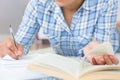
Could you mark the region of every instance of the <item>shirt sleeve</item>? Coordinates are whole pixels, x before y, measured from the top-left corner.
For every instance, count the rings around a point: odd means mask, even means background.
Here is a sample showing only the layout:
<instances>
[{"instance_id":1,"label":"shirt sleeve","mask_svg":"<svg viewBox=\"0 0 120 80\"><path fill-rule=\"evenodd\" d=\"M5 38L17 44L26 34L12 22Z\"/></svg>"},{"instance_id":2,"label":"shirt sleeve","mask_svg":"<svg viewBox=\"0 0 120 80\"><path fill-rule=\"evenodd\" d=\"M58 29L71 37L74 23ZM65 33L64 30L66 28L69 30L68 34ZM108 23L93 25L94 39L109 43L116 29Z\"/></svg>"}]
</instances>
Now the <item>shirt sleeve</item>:
<instances>
[{"instance_id":1,"label":"shirt sleeve","mask_svg":"<svg viewBox=\"0 0 120 80\"><path fill-rule=\"evenodd\" d=\"M24 55L28 53L28 51L34 40L35 36L39 29L39 25L40 25L37 20L37 0L30 0L30 1L27 6L25 12L21 23L17 32L15 36L16 41L22 45L24 46Z\"/></svg>"},{"instance_id":2,"label":"shirt sleeve","mask_svg":"<svg viewBox=\"0 0 120 80\"><path fill-rule=\"evenodd\" d=\"M93 40L95 40L101 42L110 41L112 43L114 51L116 52L117 51L119 47L119 43L117 31L115 30L116 26L117 13L118 5L118 1L116 0L106 0L108 3L105 4L102 10L101 10L99 15L97 16L99 16L96 24L95 29Z\"/></svg>"}]
</instances>

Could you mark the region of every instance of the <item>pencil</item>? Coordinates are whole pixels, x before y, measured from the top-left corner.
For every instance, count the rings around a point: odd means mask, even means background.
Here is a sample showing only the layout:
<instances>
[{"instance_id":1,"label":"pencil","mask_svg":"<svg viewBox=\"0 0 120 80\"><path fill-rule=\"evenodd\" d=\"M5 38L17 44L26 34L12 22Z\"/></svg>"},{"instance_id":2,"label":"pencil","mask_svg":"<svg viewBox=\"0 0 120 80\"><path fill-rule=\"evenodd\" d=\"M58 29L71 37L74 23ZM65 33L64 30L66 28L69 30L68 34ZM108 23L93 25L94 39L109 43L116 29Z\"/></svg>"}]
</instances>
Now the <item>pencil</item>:
<instances>
[{"instance_id":1,"label":"pencil","mask_svg":"<svg viewBox=\"0 0 120 80\"><path fill-rule=\"evenodd\" d=\"M15 47L18 49L17 45L16 44L15 38L13 32L12 26L10 24L9 27L10 33L14 43Z\"/></svg>"}]
</instances>

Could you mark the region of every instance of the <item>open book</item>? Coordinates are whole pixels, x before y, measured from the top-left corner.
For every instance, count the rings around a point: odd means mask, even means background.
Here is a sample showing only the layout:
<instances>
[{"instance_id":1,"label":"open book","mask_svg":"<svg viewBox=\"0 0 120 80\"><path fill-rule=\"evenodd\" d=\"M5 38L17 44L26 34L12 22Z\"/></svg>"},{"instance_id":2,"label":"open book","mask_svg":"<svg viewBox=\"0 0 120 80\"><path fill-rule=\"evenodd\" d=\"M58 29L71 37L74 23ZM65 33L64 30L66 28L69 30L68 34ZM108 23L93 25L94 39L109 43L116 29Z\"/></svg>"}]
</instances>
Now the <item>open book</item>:
<instances>
[{"instance_id":1,"label":"open book","mask_svg":"<svg viewBox=\"0 0 120 80\"><path fill-rule=\"evenodd\" d=\"M120 65L98 65L94 66L87 62L84 62L84 67L82 66L82 62L80 61L83 61L75 58L70 58L62 56L56 54L48 53L44 53L46 54L41 54L39 57L39 59L35 61L30 64L29 63L28 69L39 72L51 75L56 77L61 78L65 80L85 80L102 79L120 79Z\"/></svg>"}]
</instances>

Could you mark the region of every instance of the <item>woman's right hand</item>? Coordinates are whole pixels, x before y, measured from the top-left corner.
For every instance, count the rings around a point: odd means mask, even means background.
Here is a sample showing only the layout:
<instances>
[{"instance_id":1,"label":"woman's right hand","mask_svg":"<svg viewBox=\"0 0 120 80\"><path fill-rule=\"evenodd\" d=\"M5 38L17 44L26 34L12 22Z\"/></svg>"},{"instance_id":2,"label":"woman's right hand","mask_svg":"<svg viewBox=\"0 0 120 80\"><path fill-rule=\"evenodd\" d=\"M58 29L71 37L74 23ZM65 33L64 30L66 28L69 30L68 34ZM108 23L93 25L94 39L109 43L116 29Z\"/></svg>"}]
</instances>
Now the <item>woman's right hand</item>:
<instances>
[{"instance_id":1,"label":"woman's right hand","mask_svg":"<svg viewBox=\"0 0 120 80\"><path fill-rule=\"evenodd\" d=\"M16 59L17 60L22 58L23 49L24 49L22 45L16 42L17 48L15 47L14 42L11 38L8 38L6 39L2 42L0 42L0 57L2 58L7 55L8 55L14 59Z\"/></svg>"}]
</instances>

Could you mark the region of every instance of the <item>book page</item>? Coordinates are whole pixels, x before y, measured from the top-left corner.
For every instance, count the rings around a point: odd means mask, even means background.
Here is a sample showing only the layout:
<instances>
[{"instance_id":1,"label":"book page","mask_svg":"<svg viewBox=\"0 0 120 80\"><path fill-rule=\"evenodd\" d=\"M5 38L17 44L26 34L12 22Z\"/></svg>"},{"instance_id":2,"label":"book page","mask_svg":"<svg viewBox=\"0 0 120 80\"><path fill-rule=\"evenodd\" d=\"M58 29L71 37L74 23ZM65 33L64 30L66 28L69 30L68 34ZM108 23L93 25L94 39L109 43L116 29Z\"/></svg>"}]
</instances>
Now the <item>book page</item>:
<instances>
[{"instance_id":1,"label":"book page","mask_svg":"<svg viewBox=\"0 0 120 80\"><path fill-rule=\"evenodd\" d=\"M81 72L79 76L80 77L93 72L106 71L118 71L119 70L120 72L120 65L119 64L117 65L97 65L85 66L83 70Z\"/></svg>"},{"instance_id":2,"label":"book page","mask_svg":"<svg viewBox=\"0 0 120 80\"><path fill-rule=\"evenodd\" d=\"M113 48L110 42L103 42L103 43L97 46L91 50L88 54L89 55L100 55L107 54L114 55L114 53Z\"/></svg>"},{"instance_id":3,"label":"book page","mask_svg":"<svg viewBox=\"0 0 120 80\"><path fill-rule=\"evenodd\" d=\"M39 54L37 53L35 54L29 54L25 56L22 56L24 57L20 60L11 60L7 58L5 59L0 59L0 80L39 80L39 78L50 77L47 75L31 71L27 69L27 66L35 59L36 59Z\"/></svg>"},{"instance_id":4,"label":"book page","mask_svg":"<svg viewBox=\"0 0 120 80\"><path fill-rule=\"evenodd\" d=\"M47 53L39 55L38 59L37 59L31 63L34 64L46 69L56 71L62 73L64 72L69 74L76 78L78 78L86 74L93 72L101 71L102 70L107 70L105 71L110 70L120 70L120 65L93 65L87 62L84 62L84 68L82 65L82 60L78 60L68 57L61 56L56 54Z\"/></svg>"},{"instance_id":5,"label":"book page","mask_svg":"<svg viewBox=\"0 0 120 80\"><path fill-rule=\"evenodd\" d=\"M41 54L38 59L33 62L33 64L43 66L43 65L48 67L51 68L56 68L59 72L61 70L62 71L74 76L74 77L78 77L79 76L79 72L82 67L79 66L81 66L81 62L78 61L73 59L74 58L70 58L58 55L57 54L45 53L46 54Z\"/></svg>"},{"instance_id":6,"label":"book page","mask_svg":"<svg viewBox=\"0 0 120 80\"><path fill-rule=\"evenodd\" d=\"M23 58L19 60L16 60L7 55L3 58L0 59L0 68L7 69L5 70L10 70L15 69L13 70L20 68L27 67L27 65L33 61L35 57L36 58L39 54L35 54L33 55L27 55L27 57L25 56L21 57Z\"/></svg>"}]
</instances>

